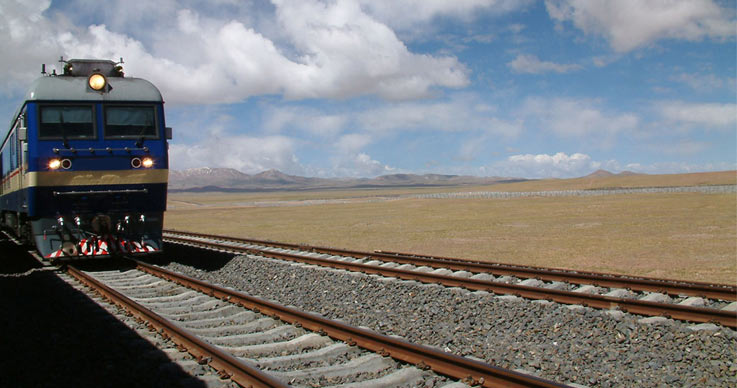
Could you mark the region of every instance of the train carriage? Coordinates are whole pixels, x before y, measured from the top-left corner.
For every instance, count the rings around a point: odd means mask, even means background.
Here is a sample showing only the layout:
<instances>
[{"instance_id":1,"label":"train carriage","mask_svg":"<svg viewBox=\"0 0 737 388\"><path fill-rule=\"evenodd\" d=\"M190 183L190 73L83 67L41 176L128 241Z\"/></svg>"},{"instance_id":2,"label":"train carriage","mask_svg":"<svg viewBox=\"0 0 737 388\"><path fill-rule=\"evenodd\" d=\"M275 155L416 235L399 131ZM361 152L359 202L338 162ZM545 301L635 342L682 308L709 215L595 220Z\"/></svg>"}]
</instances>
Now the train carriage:
<instances>
[{"instance_id":1,"label":"train carriage","mask_svg":"<svg viewBox=\"0 0 737 388\"><path fill-rule=\"evenodd\" d=\"M0 149L0 169L2 176L0 191L0 223L20 237L34 244L43 257L53 260L86 257L104 257L116 254L147 254L160 251L168 176L168 141L171 137L171 129L166 127L162 98L158 88L144 79L125 77L118 63L102 60L70 60L65 62L63 74L45 74L33 82L13 120Z\"/></svg>"}]
</instances>

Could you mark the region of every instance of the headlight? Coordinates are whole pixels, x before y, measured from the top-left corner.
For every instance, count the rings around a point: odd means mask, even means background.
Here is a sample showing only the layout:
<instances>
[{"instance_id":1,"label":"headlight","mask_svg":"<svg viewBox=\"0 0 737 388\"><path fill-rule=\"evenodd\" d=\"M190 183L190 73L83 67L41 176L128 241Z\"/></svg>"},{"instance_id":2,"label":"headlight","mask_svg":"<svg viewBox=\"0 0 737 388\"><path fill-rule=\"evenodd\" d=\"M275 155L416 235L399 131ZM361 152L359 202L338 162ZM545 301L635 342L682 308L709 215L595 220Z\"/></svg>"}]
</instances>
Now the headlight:
<instances>
[{"instance_id":1,"label":"headlight","mask_svg":"<svg viewBox=\"0 0 737 388\"><path fill-rule=\"evenodd\" d=\"M61 166L61 160L59 159L51 159L48 163L48 168L52 170L55 170L60 168Z\"/></svg>"},{"instance_id":2,"label":"headlight","mask_svg":"<svg viewBox=\"0 0 737 388\"><path fill-rule=\"evenodd\" d=\"M93 89L93 90L100 91L106 86L106 80L105 78L102 74L96 73L90 76L88 80L89 87Z\"/></svg>"},{"instance_id":3,"label":"headlight","mask_svg":"<svg viewBox=\"0 0 737 388\"><path fill-rule=\"evenodd\" d=\"M134 168L149 168L153 167L154 163L153 159L149 157L140 158L136 157L134 157L131 161L131 166Z\"/></svg>"}]
</instances>

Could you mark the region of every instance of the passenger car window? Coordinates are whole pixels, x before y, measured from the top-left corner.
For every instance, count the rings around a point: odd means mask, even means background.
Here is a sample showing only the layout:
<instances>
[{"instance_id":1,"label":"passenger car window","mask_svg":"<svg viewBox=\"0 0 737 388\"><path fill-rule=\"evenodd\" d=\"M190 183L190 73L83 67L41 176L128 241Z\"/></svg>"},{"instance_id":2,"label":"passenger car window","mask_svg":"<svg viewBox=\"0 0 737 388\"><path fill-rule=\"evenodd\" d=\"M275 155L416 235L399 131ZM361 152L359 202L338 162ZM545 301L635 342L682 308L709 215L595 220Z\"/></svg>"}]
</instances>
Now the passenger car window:
<instances>
[{"instance_id":1,"label":"passenger car window","mask_svg":"<svg viewBox=\"0 0 737 388\"><path fill-rule=\"evenodd\" d=\"M105 138L158 138L156 126L154 107L150 106L136 107L127 106L123 107L115 106L107 106L105 109Z\"/></svg>"},{"instance_id":2,"label":"passenger car window","mask_svg":"<svg viewBox=\"0 0 737 388\"><path fill-rule=\"evenodd\" d=\"M90 139L95 137L93 122L93 115L92 106L53 106L40 106L40 116L39 137L43 139Z\"/></svg>"}]
</instances>

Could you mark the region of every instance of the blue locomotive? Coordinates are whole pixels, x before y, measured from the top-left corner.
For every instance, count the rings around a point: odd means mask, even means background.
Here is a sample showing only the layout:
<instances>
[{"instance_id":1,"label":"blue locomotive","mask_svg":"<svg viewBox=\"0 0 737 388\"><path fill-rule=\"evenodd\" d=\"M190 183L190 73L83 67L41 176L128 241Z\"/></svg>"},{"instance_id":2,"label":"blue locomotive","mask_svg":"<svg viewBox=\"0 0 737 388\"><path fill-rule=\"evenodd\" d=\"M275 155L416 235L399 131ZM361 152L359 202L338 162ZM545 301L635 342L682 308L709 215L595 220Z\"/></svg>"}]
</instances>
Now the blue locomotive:
<instances>
[{"instance_id":1,"label":"blue locomotive","mask_svg":"<svg viewBox=\"0 0 737 388\"><path fill-rule=\"evenodd\" d=\"M166 127L162 97L158 89L148 81L124 76L119 62L83 59L62 61L64 69L62 74L46 74L44 65L41 77L35 80L26 94L23 103L14 116L0 149L0 169L2 176L0 191L0 223L25 241L34 244L43 257L52 261L75 258L124 254L148 254L160 251L162 247L163 214L166 208L168 169L168 141L171 137L171 129Z\"/></svg>"}]
</instances>

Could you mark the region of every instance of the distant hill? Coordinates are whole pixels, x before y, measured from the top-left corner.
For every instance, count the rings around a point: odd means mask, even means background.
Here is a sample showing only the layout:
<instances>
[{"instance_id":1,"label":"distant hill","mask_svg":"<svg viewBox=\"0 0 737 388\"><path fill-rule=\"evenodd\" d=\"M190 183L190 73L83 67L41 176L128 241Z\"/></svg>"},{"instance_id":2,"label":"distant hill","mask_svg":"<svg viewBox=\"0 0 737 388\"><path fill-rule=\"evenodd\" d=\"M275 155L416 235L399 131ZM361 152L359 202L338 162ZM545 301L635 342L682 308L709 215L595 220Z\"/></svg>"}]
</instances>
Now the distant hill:
<instances>
[{"instance_id":1,"label":"distant hill","mask_svg":"<svg viewBox=\"0 0 737 388\"><path fill-rule=\"evenodd\" d=\"M633 171L623 171L616 175L621 176L631 176L640 175L644 175L646 174L631 172Z\"/></svg>"},{"instance_id":2,"label":"distant hill","mask_svg":"<svg viewBox=\"0 0 737 388\"><path fill-rule=\"evenodd\" d=\"M475 185L483 185L526 181L526 179L494 177L483 177L431 174L420 175L412 174L396 174L380 176L375 178L319 178L292 176L277 170L269 170L253 175L246 174L234 169L226 168L196 168L184 170L171 170L169 174L169 191L259 191L365 188L402 187L421 187Z\"/></svg>"},{"instance_id":3,"label":"distant hill","mask_svg":"<svg viewBox=\"0 0 737 388\"><path fill-rule=\"evenodd\" d=\"M629 171L623 171L619 173L615 174L606 170L600 169L590 174L585 176L584 178L600 178L618 176L624 176L645 175L643 174L636 173Z\"/></svg>"},{"instance_id":4,"label":"distant hill","mask_svg":"<svg viewBox=\"0 0 737 388\"><path fill-rule=\"evenodd\" d=\"M711 185L737 184L737 172L733 171L651 175L624 171L616 174L605 170L598 170L590 174L579 178L557 179L530 179L495 177L482 177L435 174L394 174L381 176L374 178L321 178L294 176L275 170L269 170L253 175L246 174L234 169L226 168L196 168L185 170L169 170L169 187L170 192L255 192L335 189L445 187L500 185L498 190L519 191L571 190L586 190L602 188L653 187Z\"/></svg>"}]
</instances>

